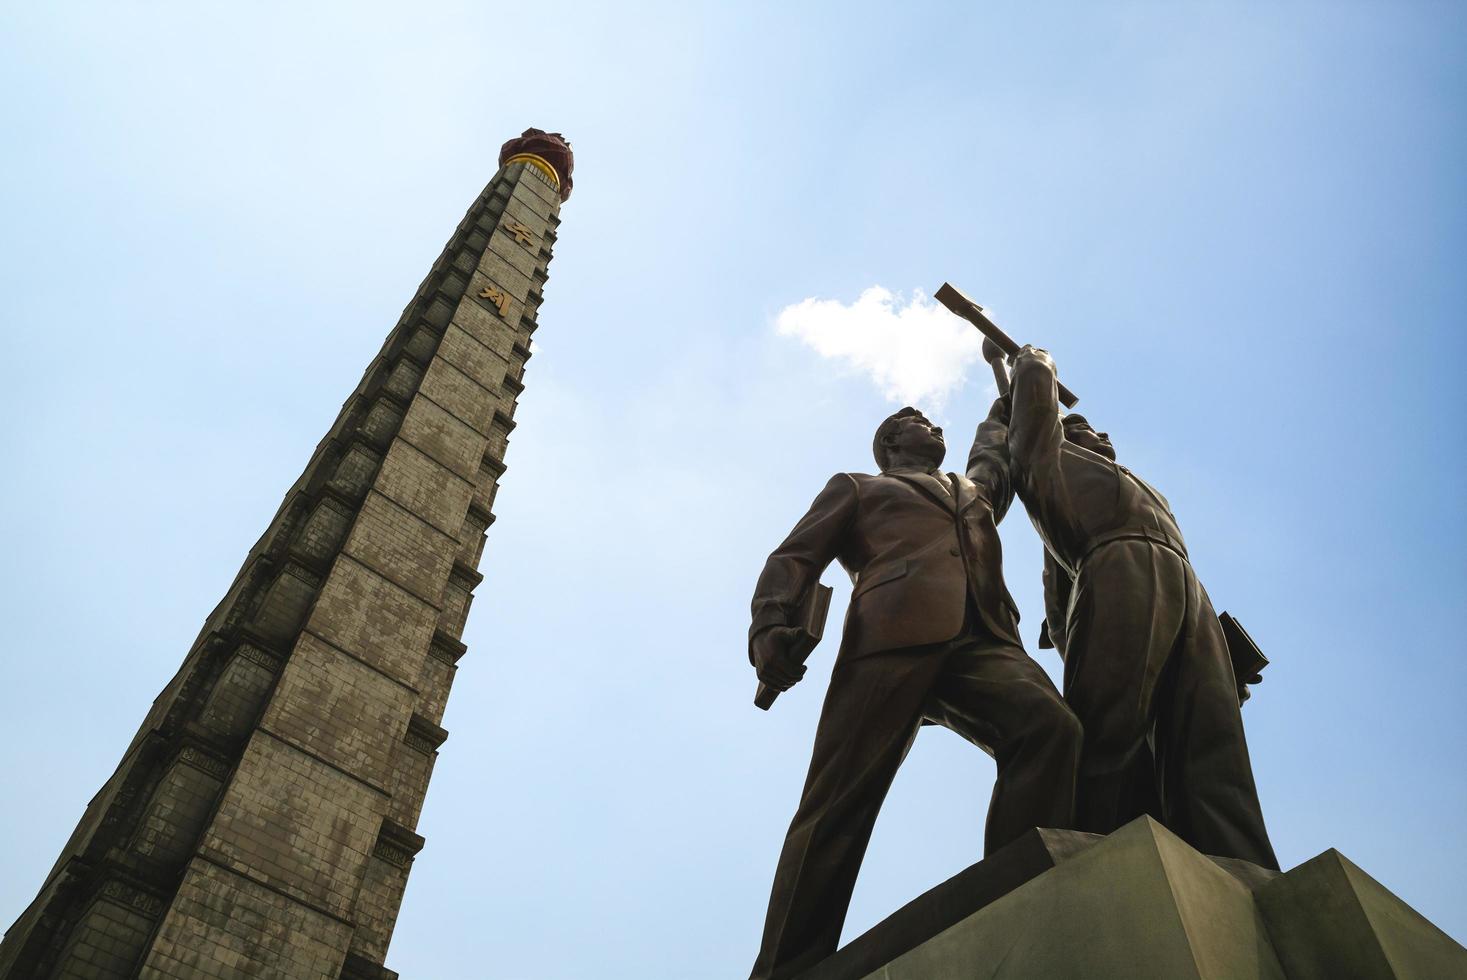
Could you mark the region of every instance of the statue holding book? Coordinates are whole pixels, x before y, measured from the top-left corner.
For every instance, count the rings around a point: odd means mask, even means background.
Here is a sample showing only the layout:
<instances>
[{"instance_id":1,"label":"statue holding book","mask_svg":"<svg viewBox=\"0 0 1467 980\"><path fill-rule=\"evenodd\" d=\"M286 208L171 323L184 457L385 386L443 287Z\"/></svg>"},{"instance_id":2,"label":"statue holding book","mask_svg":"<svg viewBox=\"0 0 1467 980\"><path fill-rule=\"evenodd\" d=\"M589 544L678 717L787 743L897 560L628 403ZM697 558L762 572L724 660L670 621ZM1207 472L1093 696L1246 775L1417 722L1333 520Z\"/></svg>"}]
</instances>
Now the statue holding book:
<instances>
[{"instance_id":1,"label":"statue holding book","mask_svg":"<svg viewBox=\"0 0 1467 980\"><path fill-rule=\"evenodd\" d=\"M1047 352L1026 346L1015 359L1012 387L1013 417L1009 441L1015 485L1046 548L1046 631L1065 661L1064 692L1086 730L1077 801L1077 829L1106 834L1148 812L1202 853L1243 859L1277 871L1258 801L1240 715L1241 690L1222 625L1192 567L1179 526L1164 496L1118 461L1110 439L1078 414L1059 415L1054 364Z\"/></svg>"},{"instance_id":2,"label":"statue holding book","mask_svg":"<svg viewBox=\"0 0 1467 980\"><path fill-rule=\"evenodd\" d=\"M940 472L945 450L942 432L914 408L905 408L880 424L873 447L880 474L837 473L765 566L754 595L748 654L761 682L755 703L766 709L804 674L803 661L820 638L830 593L818 580L831 561L839 561L854 581L850 610L819 722L809 774L778 863L754 980L793 978L833 952L878 809L921 724L943 724L990 753L999 766L984 838L987 854L1035 826L1107 833L1147 812L1202 852L1277 869L1254 788L1239 708L1266 661L1232 617L1217 617L1194 572L1170 506L1154 488L1117 462L1108 438L1077 414L1059 411L1076 403L1044 351L1015 344L972 302L946 283L936 298L981 329L1001 395L977 430L965 474ZM1057 647L1065 661L1064 698L1020 645L1015 607L1004 584L997 526L1017 493L1045 544L1045 627L1039 645ZM1012 391L1001 359L1013 363Z\"/></svg>"},{"instance_id":3,"label":"statue holding book","mask_svg":"<svg viewBox=\"0 0 1467 980\"><path fill-rule=\"evenodd\" d=\"M850 612L818 726L809 774L778 864L755 978L792 977L835 951L862 857L882 801L921 724L943 724L994 756L998 769L985 835L986 854L1036 826L1071 827L1082 729L1041 667L1026 655L1018 637L1016 608L1003 582L998 525L1013 498L1007 455L1007 402L1000 398L977 432L965 474L941 472L946 449L942 431L915 409L907 407L881 423L872 445L880 473L837 473L766 564L755 591L749 649L765 694L788 689L805 672L796 652L808 652L812 604L822 602L818 578L831 561L839 561L854 581Z\"/></svg>"}]
</instances>

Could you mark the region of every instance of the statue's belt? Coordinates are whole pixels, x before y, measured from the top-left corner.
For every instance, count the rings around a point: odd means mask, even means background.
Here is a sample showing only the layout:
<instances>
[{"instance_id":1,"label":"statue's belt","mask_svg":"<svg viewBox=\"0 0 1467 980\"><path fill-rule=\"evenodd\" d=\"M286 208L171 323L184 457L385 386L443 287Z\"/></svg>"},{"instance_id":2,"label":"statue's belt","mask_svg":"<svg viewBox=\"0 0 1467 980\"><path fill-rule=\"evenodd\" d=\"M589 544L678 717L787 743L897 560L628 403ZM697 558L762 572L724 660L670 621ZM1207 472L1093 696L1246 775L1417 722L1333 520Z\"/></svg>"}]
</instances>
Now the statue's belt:
<instances>
[{"instance_id":1,"label":"statue's belt","mask_svg":"<svg viewBox=\"0 0 1467 980\"><path fill-rule=\"evenodd\" d=\"M1094 552L1114 542L1126 540L1144 540L1161 545L1174 552L1185 561L1189 560L1185 545L1177 538L1163 531L1153 528L1122 528L1100 534L1087 543L1076 565L1077 570L1082 568Z\"/></svg>"}]
</instances>

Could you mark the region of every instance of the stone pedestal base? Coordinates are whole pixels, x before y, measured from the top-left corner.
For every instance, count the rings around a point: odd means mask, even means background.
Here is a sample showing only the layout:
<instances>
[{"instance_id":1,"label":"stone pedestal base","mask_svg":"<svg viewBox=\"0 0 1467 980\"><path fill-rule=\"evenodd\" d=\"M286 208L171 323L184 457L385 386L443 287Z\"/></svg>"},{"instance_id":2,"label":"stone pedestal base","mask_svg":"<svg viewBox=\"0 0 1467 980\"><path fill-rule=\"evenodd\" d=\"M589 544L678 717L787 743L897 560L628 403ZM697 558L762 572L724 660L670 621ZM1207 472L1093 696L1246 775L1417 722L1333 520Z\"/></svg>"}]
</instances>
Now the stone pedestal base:
<instances>
[{"instance_id":1,"label":"stone pedestal base","mask_svg":"<svg viewBox=\"0 0 1467 980\"><path fill-rule=\"evenodd\" d=\"M1241 861L1205 857L1149 818L1143 817L1107 837L1048 830L1036 831L925 894L802 976L801 980L999 980L1003 978L1167 980L1339 980L1346 978L1406 980L1467 977L1467 951L1333 849L1282 875Z\"/></svg>"}]
</instances>

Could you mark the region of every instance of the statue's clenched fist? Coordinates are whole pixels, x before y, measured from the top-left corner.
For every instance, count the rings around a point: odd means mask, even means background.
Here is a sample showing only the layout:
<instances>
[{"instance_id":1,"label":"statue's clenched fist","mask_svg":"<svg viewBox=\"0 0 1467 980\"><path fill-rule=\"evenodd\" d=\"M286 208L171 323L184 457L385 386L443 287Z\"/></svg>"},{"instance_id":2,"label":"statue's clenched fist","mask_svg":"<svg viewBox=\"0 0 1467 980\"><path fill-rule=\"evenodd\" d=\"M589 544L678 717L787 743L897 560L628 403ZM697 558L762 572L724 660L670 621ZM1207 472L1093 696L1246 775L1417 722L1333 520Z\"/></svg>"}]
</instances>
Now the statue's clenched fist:
<instances>
[{"instance_id":1,"label":"statue's clenched fist","mask_svg":"<svg viewBox=\"0 0 1467 980\"><path fill-rule=\"evenodd\" d=\"M783 692L787 690L801 679L806 671L806 666L793 662L788 653L799 631L794 628L776 626L764 630L756 635L751 642L750 653L759 681L772 689Z\"/></svg>"}]
</instances>

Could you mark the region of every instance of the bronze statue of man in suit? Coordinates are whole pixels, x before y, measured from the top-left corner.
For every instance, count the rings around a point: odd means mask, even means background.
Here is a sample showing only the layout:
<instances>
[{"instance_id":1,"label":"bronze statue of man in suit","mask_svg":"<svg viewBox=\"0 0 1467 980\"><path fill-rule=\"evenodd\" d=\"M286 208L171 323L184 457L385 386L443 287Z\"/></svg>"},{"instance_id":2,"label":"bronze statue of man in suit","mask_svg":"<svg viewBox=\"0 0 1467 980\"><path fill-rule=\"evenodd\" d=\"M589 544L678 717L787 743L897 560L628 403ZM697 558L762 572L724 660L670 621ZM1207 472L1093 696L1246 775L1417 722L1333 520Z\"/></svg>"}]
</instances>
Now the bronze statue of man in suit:
<instances>
[{"instance_id":1,"label":"bronze statue of man in suit","mask_svg":"<svg viewBox=\"0 0 1467 980\"><path fill-rule=\"evenodd\" d=\"M941 723L994 756L998 769L986 827L986 853L1009 842L1031 827L1072 827L1075 775L1081 748L1081 728L1045 672L1021 649L1015 607L1003 582L997 525L1013 499L1006 450L1006 403L1000 400L979 427L965 476L939 471L946 449L940 429L909 407L883 421L873 442L880 475L841 473L832 478L803 518L765 564L754 595L749 655L763 683L784 691L805 672L787 656L797 608L833 559L852 575L854 586L842 642L819 720L809 774L778 863L761 948L751 976L757 980L793 977L835 951L862 858L884 797L922 722Z\"/></svg>"},{"instance_id":2,"label":"bronze statue of man in suit","mask_svg":"<svg viewBox=\"0 0 1467 980\"><path fill-rule=\"evenodd\" d=\"M1241 858L1267 868L1278 869L1259 806L1239 708L1239 686L1217 616L1190 563L1180 529L1164 497L1120 464L1109 439L1078 415L1060 417L1055 366L1047 352L1026 346L1014 360L1009 445L1014 485L1045 545L1046 632L1064 659L1064 695L1084 726L1085 738L1077 795L1078 829L1105 835L1147 811L1194 847L1206 854Z\"/></svg>"}]
</instances>

